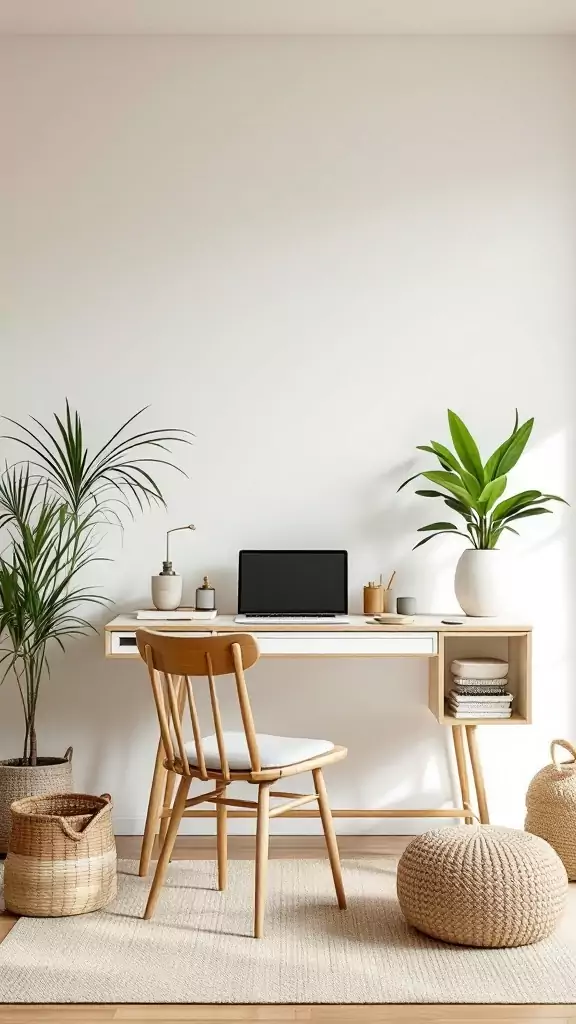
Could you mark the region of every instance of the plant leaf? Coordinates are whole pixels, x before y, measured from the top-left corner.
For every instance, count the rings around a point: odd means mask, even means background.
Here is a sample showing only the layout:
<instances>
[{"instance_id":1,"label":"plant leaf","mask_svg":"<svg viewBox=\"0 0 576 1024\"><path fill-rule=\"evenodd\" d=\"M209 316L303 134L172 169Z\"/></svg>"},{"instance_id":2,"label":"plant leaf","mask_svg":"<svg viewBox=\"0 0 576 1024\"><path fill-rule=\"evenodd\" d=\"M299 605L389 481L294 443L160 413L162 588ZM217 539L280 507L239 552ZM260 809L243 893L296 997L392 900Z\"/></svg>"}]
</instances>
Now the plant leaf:
<instances>
[{"instance_id":1,"label":"plant leaf","mask_svg":"<svg viewBox=\"0 0 576 1024\"><path fill-rule=\"evenodd\" d=\"M534 422L534 417L524 423L514 434L511 442L503 454L498 463L496 473L497 477L508 473L518 462L525 448L531 433Z\"/></svg>"},{"instance_id":2,"label":"plant leaf","mask_svg":"<svg viewBox=\"0 0 576 1024\"><path fill-rule=\"evenodd\" d=\"M536 508L527 508L509 517L506 521L506 525L515 520L543 514L552 514L552 510L540 507Z\"/></svg>"},{"instance_id":3,"label":"plant leaf","mask_svg":"<svg viewBox=\"0 0 576 1024\"><path fill-rule=\"evenodd\" d=\"M543 502L546 501L557 501L565 504L569 507L569 502L562 498L562 497L550 494L543 494L539 500Z\"/></svg>"},{"instance_id":4,"label":"plant leaf","mask_svg":"<svg viewBox=\"0 0 576 1024\"><path fill-rule=\"evenodd\" d=\"M412 550L415 550L435 537L443 534L456 535L464 537L470 543L470 537L454 528L449 530L445 529L430 534L421 540L414 546Z\"/></svg>"},{"instance_id":5,"label":"plant leaf","mask_svg":"<svg viewBox=\"0 0 576 1024\"><path fill-rule=\"evenodd\" d=\"M464 467L483 485L484 481L484 470L477 445L465 424L458 415L451 410L448 410L448 418L451 436L457 453Z\"/></svg>"},{"instance_id":6,"label":"plant leaf","mask_svg":"<svg viewBox=\"0 0 576 1024\"><path fill-rule=\"evenodd\" d=\"M460 500L467 506L472 508L476 508L476 502L456 476L455 474L451 474L441 471L429 471L421 474L431 482L439 485L443 487Z\"/></svg>"},{"instance_id":7,"label":"plant leaf","mask_svg":"<svg viewBox=\"0 0 576 1024\"><path fill-rule=\"evenodd\" d=\"M536 490L526 490L510 497L495 507L493 514L494 521L504 518L510 512L525 506L532 504L533 501L542 497L541 492Z\"/></svg>"},{"instance_id":8,"label":"plant leaf","mask_svg":"<svg viewBox=\"0 0 576 1024\"><path fill-rule=\"evenodd\" d=\"M498 466L501 459L511 444L518 429L519 416L518 415L518 408L515 411L515 421L512 433L494 452L488 460L484 468L484 480L487 483L496 478L498 474Z\"/></svg>"},{"instance_id":9,"label":"plant leaf","mask_svg":"<svg viewBox=\"0 0 576 1024\"><path fill-rule=\"evenodd\" d=\"M503 493L507 485L507 476L499 476L484 487L478 499L485 504L487 511L491 509L494 504Z\"/></svg>"},{"instance_id":10,"label":"plant leaf","mask_svg":"<svg viewBox=\"0 0 576 1024\"><path fill-rule=\"evenodd\" d=\"M437 522L419 528L418 532L431 531L452 531L457 529L456 525L448 522Z\"/></svg>"},{"instance_id":11,"label":"plant leaf","mask_svg":"<svg viewBox=\"0 0 576 1024\"><path fill-rule=\"evenodd\" d=\"M431 454L435 455L438 459L442 468L450 472L451 467L449 462L441 457L434 449L434 448L428 445L416 445L417 450L424 451Z\"/></svg>"},{"instance_id":12,"label":"plant leaf","mask_svg":"<svg viewBox=\"0 0 576 1024\"><path fill-rule=\"evenodd\" d=\"M424 538L414 545L413 550L415 550L423 545L435 537L439 536L443 531L439 531L438 533L434 533Z\"/></svg>"},{"instance_id":13,"label":"plant leaf","mask_svg":"<svg viewBox=\"0 0 576 1024\"><path fill-rule=\"evenodd\" d=\"M422 472L418 472L403 482L397 489L397 493L400 491L412 481L423 475Z\"/></svg>"}]
</instances>

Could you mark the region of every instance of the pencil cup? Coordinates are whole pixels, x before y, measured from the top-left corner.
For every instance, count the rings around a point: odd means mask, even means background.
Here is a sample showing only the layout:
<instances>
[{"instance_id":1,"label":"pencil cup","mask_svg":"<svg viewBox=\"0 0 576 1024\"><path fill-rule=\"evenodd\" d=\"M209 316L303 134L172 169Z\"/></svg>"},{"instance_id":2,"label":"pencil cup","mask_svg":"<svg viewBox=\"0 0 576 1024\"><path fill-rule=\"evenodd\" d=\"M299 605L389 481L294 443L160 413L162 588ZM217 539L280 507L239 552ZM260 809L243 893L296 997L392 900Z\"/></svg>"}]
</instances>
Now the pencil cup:
<instances>
[{"instance_id":1,"label":"pencil cup","mask_svg":"<svg viewBox=\"0 0 576 1024\"><path fill-rule=\"evenodd\" d=\"M383 595L385 592L383 587L377 584L373 584L364 587L363 609L365 614L372 615L377 615L382 613L383 609Z\"/></svg>"},{"instance_id":2,"label":"pencil cup","mask_svg":"<svg viewBox=\"0 0 576 1024\"><path fill-rule=\"evenodd\" d=\"M396 613L396 602L393 591L390 589L383 589L383 607L382 609L383 613L391 614Z\"/></svg>"}]
</instances>

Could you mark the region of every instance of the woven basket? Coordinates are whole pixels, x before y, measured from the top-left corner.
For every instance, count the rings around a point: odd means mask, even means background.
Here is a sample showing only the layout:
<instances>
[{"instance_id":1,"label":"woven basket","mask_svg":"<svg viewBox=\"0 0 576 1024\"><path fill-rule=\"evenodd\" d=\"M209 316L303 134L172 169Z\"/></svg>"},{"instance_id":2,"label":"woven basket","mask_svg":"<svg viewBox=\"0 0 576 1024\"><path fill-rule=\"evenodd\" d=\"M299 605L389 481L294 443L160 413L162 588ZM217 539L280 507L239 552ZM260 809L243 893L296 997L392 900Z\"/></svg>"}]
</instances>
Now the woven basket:
<instances>
[{"instance_id":1,"label":"woven basket","mask_svg":"<svg viewBox=\"0 0 576 1024\"><path fill-rule=\"evenodd\" d=\"M72 748L69 747L63 758L39 758L38 766L22 766L18 759L0 761L0 854L6 853L9 847L9 840L11 820L10 809L12 803L23 798L61 792L65 793L73 791L72 764Z\"/></svg>"},{"instance_id":2,"label":"woven basket","mask_svg":"<svg viewBox=\"0 0 576 1024\"><path fill-rule=\"evenodd\" d=\"M79 794L54 794L42 797L28 798L11 804L12 826L4 879L6 908L20 915L57 917L81 914L100 909L116 897L116 852L111 817L111 798L107 793L101 797Z\"/></svg>"},{"instance_id":3,"label":"woven basket","mask_svg":"<svg viewBox=\"0 0 576 1024\"><path fill-rule=\"evenodd\" d=\"M566 740L557 739L551 743L551 755L552 763L538 772L529 785L526 798L527 813L525 823L526 831L544 838L555 850L563 862L570 880L576 882L576 748ZM557 750L558 746L568 750L572 757L572 761L560 762L557 758Z\"/></svg>"}]
</instances>

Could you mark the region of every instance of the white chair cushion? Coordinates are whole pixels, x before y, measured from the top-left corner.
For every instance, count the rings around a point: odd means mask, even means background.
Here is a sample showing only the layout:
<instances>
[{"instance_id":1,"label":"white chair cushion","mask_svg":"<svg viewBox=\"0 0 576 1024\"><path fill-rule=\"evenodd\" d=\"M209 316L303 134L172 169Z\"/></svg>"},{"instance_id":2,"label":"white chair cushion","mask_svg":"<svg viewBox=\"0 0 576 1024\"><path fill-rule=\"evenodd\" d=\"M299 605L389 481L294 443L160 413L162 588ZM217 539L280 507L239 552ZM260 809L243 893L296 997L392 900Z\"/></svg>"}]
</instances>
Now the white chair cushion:
<instances>
[{"instance_id":1,"label":"white chair cushion","mask_svg":"<svg viewBox=\"0 0 576 1024\"><path fill-rule=\"evenodd\" d=\"M256 737L262 769L284 767L302 762L334 750L334 744L324 740L287 737L257 733ZM229 768L233 771L250 771L251 767L249 753L244 732L240 731L226 731L223 736ZM221 766L216 734L202 738L202 743L206 765L209 770L219 770ZM192 740L186 744L186 751L190 764L196 765L197 761L195 744Z\"/></svg>"}]
</instances>

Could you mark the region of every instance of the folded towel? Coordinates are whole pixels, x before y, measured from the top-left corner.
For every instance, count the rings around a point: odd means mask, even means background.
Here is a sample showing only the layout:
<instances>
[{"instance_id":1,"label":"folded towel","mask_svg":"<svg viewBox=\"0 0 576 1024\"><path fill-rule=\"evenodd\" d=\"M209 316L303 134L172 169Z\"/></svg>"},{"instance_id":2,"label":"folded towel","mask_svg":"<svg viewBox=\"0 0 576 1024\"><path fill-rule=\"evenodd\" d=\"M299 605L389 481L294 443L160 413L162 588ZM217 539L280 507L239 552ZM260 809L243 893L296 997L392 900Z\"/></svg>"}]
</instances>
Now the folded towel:
<instances>
[{"instance_id":1,"label":"folded towel","mask_svg":"<svg viewBox=\"0 0 576 1024\"><path fill-rule=\"evenodd\" d=\"M450 700L463 705L478 704L504 704L511 703L513 699L513 695L509 692L489 694L463 694L455 690L451 690L448 695Z\"/></svg>"},{"instance_id":2,"label":"folded towel","mask_svg":"<svg viewBox=\"0 0 576 1024\"><path fill-rule=\"evenodd\" d=\"M462 678L483 679L495 679L506 678L508 671L508 663L500 659L492 658L463 658L454 659L451 664L451 669L454 676Z\"/></svg>"}]
</instances>

